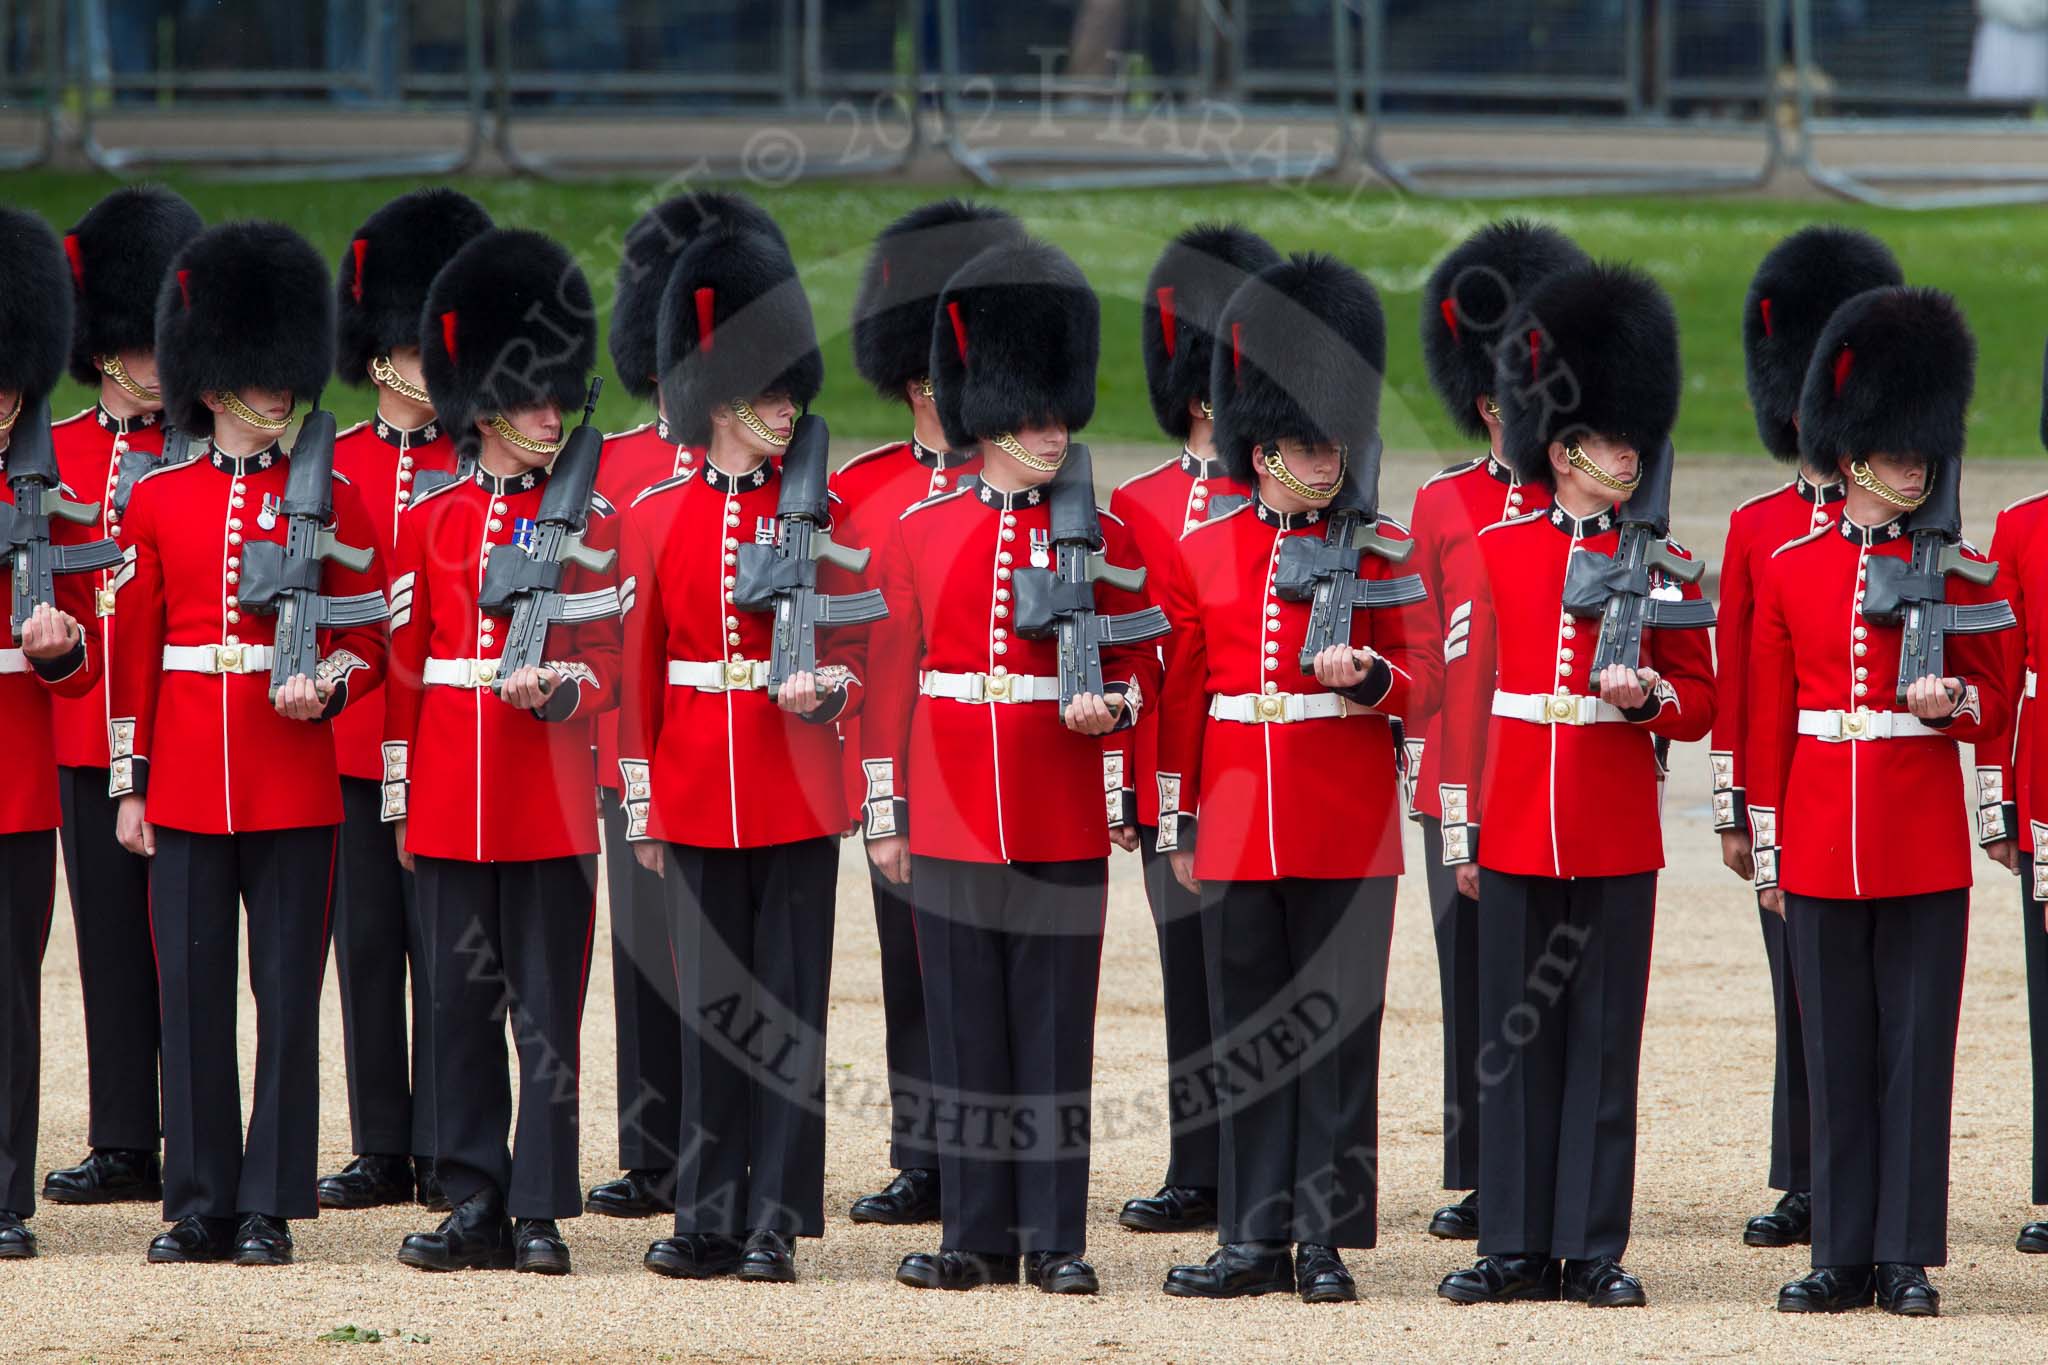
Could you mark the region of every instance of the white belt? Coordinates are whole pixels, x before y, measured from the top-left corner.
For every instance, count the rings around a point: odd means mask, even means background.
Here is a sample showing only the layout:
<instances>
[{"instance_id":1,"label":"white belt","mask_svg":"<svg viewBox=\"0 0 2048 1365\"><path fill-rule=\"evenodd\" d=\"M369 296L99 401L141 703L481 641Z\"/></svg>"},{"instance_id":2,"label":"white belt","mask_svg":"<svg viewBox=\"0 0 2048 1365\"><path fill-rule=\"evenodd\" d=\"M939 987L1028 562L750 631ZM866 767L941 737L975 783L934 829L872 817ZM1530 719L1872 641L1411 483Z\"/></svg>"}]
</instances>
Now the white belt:
<instances>
[{"instance_id":1,"label":"white belt","mask_svg":"<svg viewBox=\"0 0 2048 1365\"><path fill-rule=\"evenodd\" d=\"M667 681L670 686L694 688L701 691L720 692L735 690L761 690L766 688L770 666L767 661L742 659L725 661L697 661L670 659L667 665Z\"/></svg>"},{"instance_id":2,"label":"white belt","mask_svg":"<svg viewBox=\"0 0 2048 1365\"><path fill-rule=\"evenodd\" d=\"M920 674L919 690L925 696L977 703L1023 703L1039 701L1058 702L1060 693L1059 679L1055 677L1028 675L973 673L951 673L933 670Z\"/></svg>"},{"instance_id":3,"label":"white belt","mask_svg":"<svg viewBox=\"0 0 2048 1365\"><path fill-rule=\"evenodd\" d=\"M1217 694L1212 696L1207 713L1214 719L1245 724L1289 724L1312 719L1346 716L1354 710L1343 696L1326 691L1317 693ZM1362 713L1366 708L1355 708Z\"/></svg>"},{"instance_id":4,"label":"white belt","mask_svg":"<svg viewBox=\"0 0 2048 1365\"><path fill-rule=\"evenodd\" d=\"M1859 708L1854 711L1801 709L1798 714L1798 734L1817 737L1824 742L1838 742L1938 735L1942 732L1927 725L1918 718L1906 712L1878 711Z\"/></svg>"},{"instance_id":5,"label":"white belt","mask_svg":"<svg viewBox=\"0 0 2048 1365\"><path fill-rule=\"evenodd\" d=\"M1618 708L1596 697L1573 694L1519 694L1496 690L1492 697L1491 714L1537 724L1578 726L1602 723L1626 723L1627 719Z\"/></svg>"},{"instance_id":6,"label":"white belt","mask_svg":"<svg viewBox=\"0 0 2048 1365\"><path fill-rule=\"evenodd\" d=\"M243 674L269 671L272 666L274 647L266 645L214 645L192 646L164 645L162 653L162 666L167 671L180 671L207 674Z\"/></svg>"},{"instance_id":7,"label":"white belt","mask_svg":"<svg viewBox=\"0 0 2048 1365\"><path fill-rule=\"evenodd\" d=\"M2034 670L2029 669L2025 671L2024 688L2024 696L2028 699L2036 698L2037 678Z\"/></svg>"},{"instance_id":8,"label":"white belt","mask_svg":"<svg viewBox=\"0 0 2048 1365\"><path fill-rule=\"evenodd\" d=\"M423 684L464 688L491 688L498 679L502 659L464 658L460 659L428 658L422 670Z\"/></svg>"},{"instance_id":9,"label":"white belt","mask_svg":"<svg viewBox=\"0 0 2048 1365\"><path fill-rule=\"evenodd\" d=\"M27 673L31 667L24 651L19 648L0 649L0 674Z\"/></svg>"}]
</instances>

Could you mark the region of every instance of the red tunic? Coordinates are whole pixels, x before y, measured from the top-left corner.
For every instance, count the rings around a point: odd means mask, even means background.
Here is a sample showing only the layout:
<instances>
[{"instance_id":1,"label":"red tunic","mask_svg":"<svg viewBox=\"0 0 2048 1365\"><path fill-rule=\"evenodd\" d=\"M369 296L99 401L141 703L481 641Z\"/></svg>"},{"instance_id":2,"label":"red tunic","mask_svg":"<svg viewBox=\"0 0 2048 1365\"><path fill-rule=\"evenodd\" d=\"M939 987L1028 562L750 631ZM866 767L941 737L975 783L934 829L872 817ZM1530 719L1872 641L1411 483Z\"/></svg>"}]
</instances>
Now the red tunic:
<instances>
[{"instance_id":1,"label":"red tunic","mask_svg":"<svg viewBox=\"0 0 2048 1365\"><path fill-rule=\"evenodd\" d=\"M1618 542L1610 513L1577 520L1555 506L1483 529L1452 556L1445 589L1454 621L1469 608L1469 652L1448 664L1439 800L1444 804L1446 864L1470 861L1466 840L1483 828L1477 851L1480 865L1504 873L1548 877L1617 876L1656 870L1663 865L1659 767L1653 737L1686 742L1704 737L1713 721L1714 695L1711 640L1706 630L1646 630L1642 662L1662 675L1645 720L1553 725L1493 712L1509 698L1585 697L1599 626L1564 614L1561 605L1567 562L1574 548L1612 555ZM1700 596L1694 583L1679 590L1684 598Z\"/></svg>"},{"instance_id":2,"label":"red tunic","mask_svg":"<svg viewBox=\"0 0 2048 1365\"><path fill-rule=\"evenodd\" d=\"M1260 505L1235 510L1186 534L1178 546L1165 606L1173 624L1160 725L1158 792L1162 850L1178 845L1181 812L1199 816L1195 871L1202 879L1353 878L1397 875L1402 869L1400 798L1388 716L1424 715L1436 706L1443 667L1430 604L1354 612L1351 644L1372 647L1388 664L1386 684L1369 703L1347 701L1347 713L1273 724L1212 716L1212 698L1250 698L1258 706L1286 707L1288 698L1335 699L1298 661L1310 614L1309 602L1285 601L1274 592L1273 576L1283 539L1324 534L1321 517L1284 517ZM1359 575L1373 581L1401 576L1407 570L1375 555L1361 554ZM1406 529L1382 517L1380 528L1406 540Z\"/></svg>"},{"instance_id":3,"label":"red tunic","mask_svg":"<svg viewBox=\"0 0 2048 1365\"><path fill-rule=\"evenodd\" d=\"M239 459L212 452L147 474L134 487L121 535L133 558L117 598L121 627L115 636L110 687L111 792L116 796L146 790L149 822L194 833L221 834L338 824L342 814L333 740L327 725L291 720L277 714L269 698L269 668L217 673L166 669L166 647L211 649L231 660L248 647L267 648L274 639L275 618L239 610L240 546L251 540L284 541L288 523L265 509L283 500L289 459L273 448ZM379 624L322 633L325 664L342 675L346 705L373 690L383 676L387 641ZM349 546L375 547L372 524L353 485L337 475L334 484L335 532ZM329 560L322 573L322 593L337 597L377 591L382 587L381 565L358 574Z\"/></svg>"},{"instance_id":4,"label":"red tunic","mask_svg":"<svg viewBox=\"0 0 2048 1365\"><path fill-rule=\"evenodd\" d=\"M1470 646L1470 616L1451 619L1453 607L1445 595L1445 577L1453 550L1469 541L1482 528L1548 505L1549 493L1541 484L1520 484L1507 466L1487 455L1439 473L1417 491L1411 522L1416 548L1403 570L1423 577L1448 658L1462 658ZM1406 737L1410 805L1416 813L1441 820L1441 774L1440 711L1430 711Z\"/></svg>"},{"instance_id":5,"label":"red tunic","mask_svg":"<svg viewBox=\"0 0 2048 1365\"><path fill-rule=\"evenodd\" d=\"M747 475L729 476L707 462L699 473L671 479L643 492L626 519L622 571L634 585L626 635L620 744L629 834L699 847L750 848L843 834L851 823L841 781L839 742L832 720L859 707L861 642L856 628L819 631L820 672L844 670L844 698L806 719L782 710L764 686L725 687L735 663L753 678L771 656L775 614L735 608L730 595L740 545L774 541L781 484L772 461ZM726 673L710 686L678 685L670 677L671 660ZM854 589L850 576L821 565L818 588L834 595Z\"/></svg>"},{"instance_id":6,"label":"red tunic","mask_svg":"<svg viewBox=\"0 0 2048 1365\"><path fill-rule=\"evenodd\" d=\"M1833 740L1799 732L1803 712L1906 714L1895 698L1901 628L1867 622L1859 610L1865 562L1875 557L1910 558L1911 541L1897 520L1866 530L1844 518L1779 548L1759 583L1750 663L1749 802L1759 890L1775 885L1804 896L1838 899L1911 896L1971 886L1973 848L1956 741L1983 742L2009 725L2011 706L2003 675L2008 642L1999 635L1948 636L1945 669L1971 689L1962 709L1940 734ZM2000 591L1949 577L1949 600L1960 603L1997 600Z\"/></svg>"},{"instance_id":7,"label":"red tunic","mask_svg":"<svg viewBox=\"0 0 2048 1365\"><path fill-rule=\"evenodd\" d=\"M2024 851L2040 853L2034 829L2034 800L2036 730L2035 683L2048 630L2048 554L2042 554L2041 536L2048 523L2048 492L2016 501L1998 515L1990 555L2000 567L1996 583L2011 603L2020 628L2005 633L2006 691L2012 705L2012 723L2003 731L1979 741L1976 746L1977 823L1980 844L2015 837Z\"/></svg>"},{"instance_id":8,"label":"red tunic","mask_svg":"<svg viewBox=\"0 0 2048 1365\"><path fill-rule=\"evenodd\" d=\"M545 657L575 688L564 719L547 720L500 700L484 677L478 687L430 679L427 672L459 668L476 677L466 661L500 660L510 614L480 611L478 600L489 555L508 552L520 521L537 517L546 483L545 472L495 478L480 470L469 478L422 495L402 516L390 590L392 658L385 731L384 819L407 819L406 846L412 854L475 862L536 860L597 852L598 839L591 717L615 703L619 632L616 618L553 629ZM585 543L600 550L616 544L617 519L602 496L594 497ZM565 593L599 590L616 584L616 566L601 575L570 565L562 580Z\"/></svg>"},{"instance_id":9,"label":"red tunic","mask_svg":"<svg viewBox=\"0 0 2048 1365\"><path fill-rule=\"evenodd\" d=\"M1224 474L1220 460L1205 460L1184 449L1177 460L1170 460L1121 484L1112 494L1108 509L1129 527L1148 572L1147 595L1164 607L1174 570L1176 545L1183 536L1208 521L1211 496L1250 498L1250 488ZM1139 825L1155 828L1159 823L1159 729L1163 707L1153 707L1143 712L1126 745L1131 755L1126 777L1135 789ZM1160 641L1162 657L1171 641Z\"/></svg>"},{"instance_id":10,"label":"red tunic","mask_svg":"<svg viewBox=\"0 0 2048 1365\"><path fill-rule=\"evenodd\" d=\"M111 509L119 479L121 458L130 448L159 456L164 438L160 414L151 413L130 419L117 418L96 404L53 426L54 447L61 481L79 491L79 499L97 502L100 513L93 524L83 528L87 539L120 538L120 517ZM84 694L75 698L58 695L52 699L57 762L64 767L107 768L109 710L103 669L96 670L99 680ZM123 571L119 567L83 576L90 579L86 613L77 618L96 639L101 662L111 657L115 595Z\"/></svg>"},{"instance_id":11,"label":"red tunic","mask_svg":"<svg viewBox=\"0 0 2048 1365\"><path fill-rule=\"evenodd\" d=\"M342 432L336 441L335 468L355 486L373 523L379 579L387 579L394 556L400 514L412 499L415 480L422 474L453 475L458 453L437 422L412 431L396 428L379 416ZM380 688L347 708L333 723L337 763L341 776L376 781L383 777L381 746L384 726L385 692Z\"/></svg>"},{"instance_id":12,"label":"red tunic","mask_svg":"<svg viewBox=\"0 0 2048 1365\"><path fill-rule=\"evenodd\" d=\"M1044 557L1049 568L1049 509L1041 489L999 493L975 478L959 491L920 503L903 514L881 556L880 580L890 614L870 635L868 689L862 744L869 781L867 831L870 839L903 832L887 818L894 800L908 800L910 850L918 855L972 862L1068 861L1107 857L1109 821L1104 793L1125 788L1121 744L1067 730L1056 699L1057 641L1018 638L1011 629L1012 572ZM1157 694L1161 664L1150 642L1103 650L1105 688L1134 694L1139 713ZM1004 702L921 695L921 675L929 670L968 680L986 696L1051 686L1054 699ZM1104 513L1101 520L1108 563L1136 568L1137 548L1123 523ZM1094 595L1099 611L1119 614L1143 609L1143 596L1098 584Z\"/></svg>"},{"instance_id":13,"label":"red tunic","mask_svg":"<svg viewBox=\"0 0 2048 1365\"><path fill-rule=\"evenodd\" d=\"M1757 587L1773 553L1782 545L1828 525L1839 510L1846 489L1841 482L1817 487L1800 474L1794 481L1739 505L1732 514L1721 567L1716 629L1717 705L1710 747L1713 829L1747 831L1747 709L1745 703Z\"/></svg>"}]
</instances>

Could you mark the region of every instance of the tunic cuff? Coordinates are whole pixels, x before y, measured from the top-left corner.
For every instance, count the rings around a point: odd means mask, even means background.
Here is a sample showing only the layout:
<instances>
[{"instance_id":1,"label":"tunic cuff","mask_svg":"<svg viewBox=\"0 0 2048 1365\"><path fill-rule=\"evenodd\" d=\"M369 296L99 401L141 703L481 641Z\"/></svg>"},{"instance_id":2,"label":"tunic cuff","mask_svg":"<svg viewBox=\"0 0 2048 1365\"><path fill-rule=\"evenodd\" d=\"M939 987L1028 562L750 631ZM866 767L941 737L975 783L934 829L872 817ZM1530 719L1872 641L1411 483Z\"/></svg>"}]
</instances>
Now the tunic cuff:
<instances>
[{"instance_id":1,"label":"tunic cuff","mask_svg":"<svg viewBox=\"0 0 2048 1365\"><path fill-rule=\"evenodd\" d=\"M895 794L895 763L893 759L865 759L862 764L867 786L862 806L863 836L868 840L908 836L908 802Z\"/></svg>"},{"instance_id":2,"label":"tunic cuff","mask_svg":"<svg viewBox=\"0 0 2048 1365\"><path fill-rule=\"evenodd\" d=\"M2005 799L2002 768L1994 766L1978 766L1975 770L1977 801L1977 833L1980 846L2016 837L2018 822L2016 803Z\"/></svg>"},{"instance_id":3,"label":"tunic cuff","mask_svg":"<svg viewBox=\"0 0 2048 1365\"><path fill-rule=\"evenodd\" d=\"M1375 655L1362 680L1352 687L1334 689L1339 695L1352 702L1370 708L1376 708L1385 700L1393 685L1393 670L1383 657Z\"/></svg>"},{"instance_id":4,"label":"tunic cuff","mask_svg":"<svg viewBox=\"0 0 2048 1365\"><path fill-rule=\"evenodd\" d=\"M1143 702L1141 690L1135 681L1105 683L1104 692L1106 697L1122 697L1125 703L1120 709L1115 723L1109 733L1117 733L1135 727Z\"/></svg>"},{"instance_id":5,"label":"tunic cuff","mask_svg":"<svg viewBox=\"0 0 2048 1365\"><path fill-rule=\"evenodd\" d=\"M618 761L621 776L620 799L626 823L626 836L629 841L640 842L650 838L648 827L651 804L651 764L647 761L621 757Z\"/></svg>"},{"instance_id":6,"label":"tunic cuff","mask_svg":"<svg viewBox=\"0 0 2048 1365\"><path fill-rule=\"evenodd\" d=\"M1134 790L1126 783L1127 756L1118 750L1103 753L1104 786L1107 822L1111 829L1137 824L1137 807Z\"/></svg>"},{"instance_id":7,"label":"tunic cuff","mask_svg":"<svg viewBox=\"0 0 2048 1365\"><path fill-rule=\"evenodd\" d=\"M72 676L85 666L87 659L87 646L85 630L80 626L73 646L62 655L52 658L30 658L29 662L36 675L46 683L58 683Z\"/></svg>"},{"instance_id":8,"label":"tunic cuff","mask_svg":"<svg viewBox=\"0 0 2048 1365\"><path fill-rule=\"evenodd\" d=\"M1467 787L1463 784L1438 784L1441 810L1442 864L1453 867L1476 861L1479 833L1478 822L1470 819Z\"/></svg>"},{"instance_id":9,"label":"tunic cuff","mask_svg":"<svg viewBox=\"0 0 2048 1365\"><path fill-rule=\"evenodd\" d=\"M1758 892L1777 888L1779 851L1776 829L1776 810L1770 807L1750 806L1748 810L1752 835L1752 854L1755 868L1754 887Z\"/></svg>"},{"instance_id":10,"label":"tunic cuff","mask_svg":"<svg viewBox=\"0 0 2048 1365\"><path fill-rule=\"evenodd\" d=\"M393 823L407 818L409 797L409 744L405 741L384 741L380 747L383 768L381 786L380 820L385 823Z\"/></svg>"},{"instance_id":11,"label":"tunic cuff","mask_svg":"<svg viewBox=\"0 0 2048 1365\"><path fill-rule=\"evenodd\" d=\"M544 666L556 674L559 681L542 706L532 712L542 722L557 723L571 719L580 708L581 697L584 687L595 688L599 686L594 673L587 665L579 663L547 662Z\"/></svg>"},{"instance_id":12,"label":"tunic cuff","mask_svg":"<svg viewBox=\"0 0 2048 1365\"><path fill-rule=\"evenodd\" d=\"M1159 813L1155 852L1193 851L1195 841L1196 817L1181 810L1183 783L1181 774L1161 772L1156 774Z\"/></svg>"}]
</instances>

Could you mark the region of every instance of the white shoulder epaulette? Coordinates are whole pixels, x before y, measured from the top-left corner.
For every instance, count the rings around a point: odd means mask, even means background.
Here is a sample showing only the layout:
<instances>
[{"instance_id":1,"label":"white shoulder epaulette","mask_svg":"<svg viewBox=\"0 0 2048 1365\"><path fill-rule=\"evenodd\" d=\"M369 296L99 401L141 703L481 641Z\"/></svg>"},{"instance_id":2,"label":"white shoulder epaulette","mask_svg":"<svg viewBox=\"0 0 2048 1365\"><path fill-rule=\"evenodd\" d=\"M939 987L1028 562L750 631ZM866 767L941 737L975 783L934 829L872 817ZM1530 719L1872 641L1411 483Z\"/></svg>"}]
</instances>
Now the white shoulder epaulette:
<instances>
[{"instance_id":1,"label":"white shoulder epaulette","mask_svg":"<svg viewBox=\"0 0 2048 1365\"><path fill-rule=\"evenodd\" d=\"M1738 504L1733 510L1737 512L1765 501L1794 486L1792 482L1789 481L1745 500Z\"/></svg>"},{"instance_id":2,"label":"white shoulder epaulette","mask_svg":"<svg viewBox=\"0 0 2048 1365\"><path fill-rule=\"evenodd\" d=\"M1836 528L1832 525L1825 525L1786 542L1771 553L1773 559L1787 550L1809 543L1824 535L1834 532Z\"/></svg>"},{"instance_id":3,"label":"white shoulder epaulette","mask_svg":"<svg viewBox=\"0 0 2048 1365\"><path fill-rule=\"evenodd\" d=\"M1115 491L1127 488L1170 467L1178 467L1179 459L1171 459L1124 480L1116 486Z\"/></svg>"},{"instance_id":4,"label":"white shoulder epaulette","mask_svg":"<svg viewBox=\"0 0 2048 1365\"><path fill-rule=\"evenodd\" d=\"M1437 482L1452 478L1470 471L1480 466L1486 457L1478 457L1463 463L1448 467L1427 479L1421 487L1427 488Z\"/></svg>"},{"instance_id":5,"label":"white shoulder epaulette","mask_svg":"<svg viewBox=\"0 0 2048 1365\"><path fill-rule=\"evenodd\" d=\"M693 472L686 472L650 485L637 494L629 506L636 507L650 496L684 486L690 482L695 476Z\"/></svg>"},{"instance_id":6,"label":"white shoulder epaulette","mask_svg":"<svg viewBox=\"0 0 2048 1365\"><path fill-rule=\"evenodd\" d=\"M94 404L89 406L70 416L53 422L53 428L66 426L90 415L94 410Z\"/></svg>"},{"instance_id":7,"label":"white shoulder epaulette","mask_svg":"<svg viewBox=\"0 0 2048 1365\"><path fill-rule=\"evenodd\" d=\"M331 478L335 481L340 483L346 486L352 483L343 472L337 469L330 469Z\"/></svg>"},{"instance_id":8,"label":"white shoulder epaulette","mask_svg":"<svg viewBox=\"0 0 2048 1365\"><path fill-rule=\"evenodd\" d=\"M336 433L336 440L351 436L369 427L370 423L369 419L363 419L344 429L340 430Z\"/></svg>"},{"instance_id":9,"label":"white shoulder epaulette","mask_svg":"<svg viewBox=\"0 0 2048 1365\"><path fill-rule=\"evenodd\" d=\"M890 441L856 454L842 464L837 472L843 473L861 463L907 443L900 441Z\"/></svg>"},{"instance_id":10,"label":"white shoulder epaulette","mask_svg":"<svg viewBox=\"0 0 2048 1365\"><path fill-rule=\"evenodd\" d=\"M2048 490L2043 490L2038 492L2021 497L2010 504L2001 511L2001 515L2048 496Z\"/></svg>"},{"instance_id":11,"label":"white shoulder epaulette","mask_svg":"<svg viewBox=\"0 0 2048 1365\"><path fill-rule=\"evenodd\" d=\"M1208 518L1192 528L1183 531L1181 539L1185 539L1213 527L1227 522L1250 510L1253 505L1249 500L1220 515Z\"/></svg>"},{"instance_id":12,"label":"white shoulder epaulette","mask_svg":"<svg viewBox=\"0 0 2048 1365\"><path fill-rule=\"evenodd\" d=\"M637 435L653 427L655 422L651 419L636 426L616 432L607 433L603 436L603 440L608 441Z\"/></svg>"},{"instance_id":13,"label":"white shoulder epaulette","mask_svg":"<svg viewBox=\"0 0 2048 1365\"><path fill-rule=\"evenodd\" d=\"M405 508L407 512L413 511L430 500L473 481L463 477L454 477L423 492L416 492Z\"/></svg>"},{"instance_id":14,"label":"white shoulder epaulette","mask_svg":"<svg viewBox=\"0 0 2048 1365\"><path fill-rule=\"evenodd\" d=\"M899 516L899 520L905 519L913 513L932 507L963 495L969 490L965 488L956 488L950 491L937 494L912 504Z\"/></svg>"},{"instance_id":15,"label":"white shoulder epaulette","mask_svg":"<svg viewBox=\"0 0 2048 1365\"><path fill-rule=\"evenodd\" d=\"M159 463L142 474L135 482L135 487L162 474L190 466L199 461L208 453L209 447L204 443L195 441L191 452L184 459L168 463Z\"/></svg>"},{"instance_id":16,"label":"white shoulder epaulette","mask_svg":"<svg viewBox=\"0 0 2048 1365\"><path fill-rule=\"evenodd\" d=\"M590 509L594 514L607 517L616 514L617 508L601 493L593 488L590 503Z\"/></svg>"},{"instance_id":17,"label":"white shoulder epaulette","mask_svg":"<svg viewBox=\"0 0 2048 1365\"><path fill-rule=\"evenodd\" d=\"M1099 506L1097 510L1100 517L1105 518L1116 523L1119 527L1127 525L1122 518Z\"/></svg>"},{"instance_id":18,"label":"white shoulder epaulette","mask_svg":"<svg viewBox=\"0 0 2048 1365\"><path fill-rule=\"evenodd\" d=\"M1376 519L1378 523L1384 523L1393 527L1404 535L1412 536L1410 529L1406 524L1382 512Z\"/></svg>"},{"instance_id":19,"label":"white shoulder epaulette","mask_svg":"<svg viewBox=\"0 0 2048 1365\"><path fill-rule=\"evenodd\" d=\"M1480 528L1477 534L1482 535L1505 528L1524 524L1547 515L1549 507L1534 510Z\"/></svg>"}]
</instances>

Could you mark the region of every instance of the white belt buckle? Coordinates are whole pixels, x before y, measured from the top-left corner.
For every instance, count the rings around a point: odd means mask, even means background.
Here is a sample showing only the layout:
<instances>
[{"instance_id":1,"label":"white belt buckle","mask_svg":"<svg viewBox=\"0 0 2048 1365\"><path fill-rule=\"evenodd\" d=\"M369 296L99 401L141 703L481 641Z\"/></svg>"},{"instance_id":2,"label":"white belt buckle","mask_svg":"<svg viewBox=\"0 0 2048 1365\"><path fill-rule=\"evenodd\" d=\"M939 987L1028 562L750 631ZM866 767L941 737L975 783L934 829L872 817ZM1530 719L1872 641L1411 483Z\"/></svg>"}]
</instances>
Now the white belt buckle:
<instances>
[{"instance_id":1,"label":"white belt buckle","mask_svg":"<svg viewBox=\"0 0 2048 1365\"><path fill-rule=\"evenodd\" d=\"M1584 723L1579 698L1569 693L1554 693L1544 703L1544 720L1550 724L1580 725Z\"/></svg>"},{"instance_id":2,"label":"white belt buckle","mask_svg":"<svg viewBox=\"0 0 2048 1365\"><path fill-rule=\"evenodd\" d=\"M209 671L214 674L239 673L242 669L243 657L243 646L238 645L217 645L209 646L211 653Z\"/></svg>"},{"instance_id":3,"label":"white belt buckle","mask_svg":"<svg viewBox=\"0 0 2048 1365\"><path fill-rule=\"evenodd\" d=\"M1265 724L1284 723L1286 714L1285 696L1279 694L1260 694L1255 699L1253 719L1257 723Z\"/></svg>"},{"instance_id":4,"label":"white belt buckle","mask_svg":"<svg viewBox=\"0 0 2048 1365\"><path fill-rule=\"evenodd\" d=\"M1006 703L1012 701L1014 694L1014 676L1007 674L996 675L990 674L976 674L981 696L975 699L995 703Z\"/></svg>"}]
</instances>

